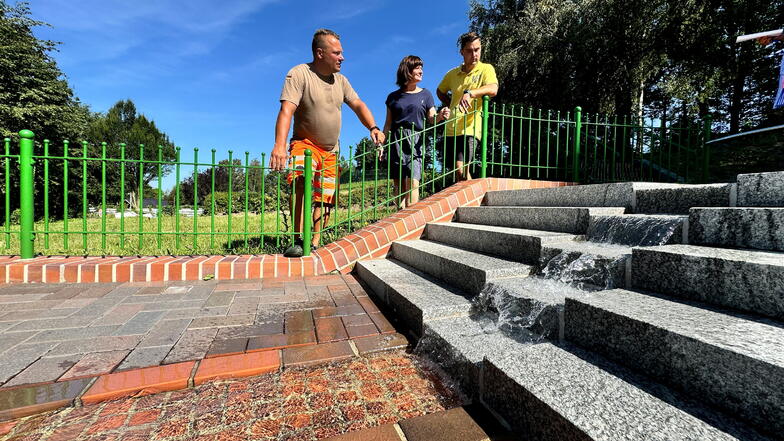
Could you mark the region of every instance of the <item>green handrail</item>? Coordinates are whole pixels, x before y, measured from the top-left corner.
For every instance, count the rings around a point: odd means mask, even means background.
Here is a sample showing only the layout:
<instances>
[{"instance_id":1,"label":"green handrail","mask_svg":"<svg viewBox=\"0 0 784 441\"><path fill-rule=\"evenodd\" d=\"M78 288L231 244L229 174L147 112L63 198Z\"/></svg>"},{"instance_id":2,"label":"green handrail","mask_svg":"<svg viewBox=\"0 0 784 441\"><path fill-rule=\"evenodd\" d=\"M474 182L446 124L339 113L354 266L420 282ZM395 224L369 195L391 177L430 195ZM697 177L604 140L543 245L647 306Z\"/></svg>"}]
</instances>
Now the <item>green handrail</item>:
<instances>
[{"instance_id":1,"label":"green handrail","mask_svg":"<svg viewBox=\"0 0 784 441\"><path fill-rule=\"evenodd\" d=\"M53 152L49 141L43 140L43 154L33 154L34 139L21 137L19 156L11 153L9 137L0 158L0 169L5 171L4 233L6 250L18 246L22 255L49 254L195 254L279 252L301 234L306 256L312 252L314 220L312 216L313 194L314 176L311 160L305 163L305 214L298 232L288 207L295 196L283 173L269 169L264 153L259 164L246 151L244 163L229 153L229 161L218 161L214 148L208 161L199 162L198 149L193 149L193 160L183 160L180 147L166 151L159 145L157 155L138 144L138 155L126 154L125 144L83 143L72 157L68 141L62 141L62 153ZM571 180L577 182L614 182L620 180L707 180L710 153L704 144L710 137L710 127L707 122L692 135L691 127L670 127L628 117L589 115L577 107L572 113L493 103L484 96L480 106L474 106L476 128L481 130L480 151L465 159L465 165L473 176ZM365 142L349 148L347 158L340 158L335 203L329 222L321 226L321 242L326 243L391 214L402 200L417 191L423 199L452 183L458 173L453 164L444 163L451 150L468 153L468 141L444 136L447 125L467 129L467 118L457 112L447 121L426 123L422 130L396 134L403 141L422 139L422 175L417 187L412 180L413 170L392 159L398 142L390 139L383 145L386 154L380 159L376 149ZM31 183L16 177L17 167L35 162L43 165L38 169L26 168L31 173L43 173ZM138 195L138 206L126 211L127 178L132 180L130 191ZM33 196L41 193L42 207L21 210L23 198L27 207ZM144 195L154 196L158 214L144 210ZM163 189L163 177L171 171L175 181L171 189ZM75 247L68 239L74 233L82 238ZM70 199L70 191L76 191L82 201ZM181 222L181 216L193 216L192 222ZM15 191L18 184L20 199L17 207ZM69 190L74 179L81 185ZM400 188L392 190L393 181L398 181ZM134 222L125 222L131 216L140 217ZM63 173L51 169L62 164ZM23 240L29 243L22 254ZM25 225L13 225L18 218ZM81 228L69 228L73 221ZM15 216L17 208L24 219ZM173 213L166 205L173 204ZM322 212L327 208L321 201Z\"/></svg>"}]
</instances>

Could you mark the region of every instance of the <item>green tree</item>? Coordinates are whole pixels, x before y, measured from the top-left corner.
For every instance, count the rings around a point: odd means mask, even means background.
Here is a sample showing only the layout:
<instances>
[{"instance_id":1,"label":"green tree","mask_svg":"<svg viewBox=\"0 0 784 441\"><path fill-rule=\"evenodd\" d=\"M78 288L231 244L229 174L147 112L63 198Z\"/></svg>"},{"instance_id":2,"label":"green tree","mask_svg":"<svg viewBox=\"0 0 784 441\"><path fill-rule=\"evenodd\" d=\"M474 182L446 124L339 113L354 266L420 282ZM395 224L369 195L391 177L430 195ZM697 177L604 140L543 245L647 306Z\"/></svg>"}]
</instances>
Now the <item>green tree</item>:
<instances>
[{"instance_id":1,"label":"green tree","mask_svg":"<svg viewBox=\"0 0 784 441\"><path fill-rule=\"evenodd\" d=\"M34 154L44 154L43 139L57 140L48 151L50 155L59 156L63 154L62 139L81 139L92 116L87 107L81 104L71 90L64 75L60 70L51 55L59 43L35 38L33 28L47 24L31 18L28 2L18 2L13 7L4 0L0 0L0 135L11 138L11 153L17 153L18 132L23 129L31 129L36 135ZM50 161L48 188L50 199L50 213L60 213L62 209L62 198L63 178L61 161ZM12 211L18 206L18 183L16 162L12 159L9 163L10 189L0 185L0 191L9 191ZM35 177L35 199L43 200L44 184L44 175L39 167ZM39 217L43 211L42 204L36 204L36 213ZM79 178L73 169L69 175L74 181ZM4 213L0 213L0 217L5 218ZM1 173L7 173L4 167Z\"/></svg>"},{"instance_id":2,"label":"green tree","mask_svg":"<svg viewBox=\"0 0 784 441\"><path fill-rule=\"evenodd\" d=\"M102 143L106 142L106 157L111 158L122 158L122 144L125 144L124 157L132 162L125 163L124 177L125 189L120 188L122 168L121 163L115 162L107 163L106 181L107 189L107 199L112 203L118 203L123 196L132 208L137 208L139 186L147 187L151 185L156 190L153 194L157 196L157 181L159 170L162 178L172 170L170 162L176 159L175 146L168 136L157 127L155 123L143 114L139 114L131 99L119 101L104 114L100 114L92 121L87 130L87 137L89 141L88 156L95 158L102 158ZM102 171L100 162L92 162L88 167L89 187L93 189L90 197L91 201L96 203L100 201L102 183ZM81 155L81 148L75 145L70 154L77 156ZM138 161L140 158L146 161L140 169ZM159 168L159 153L163 163Z\"/></svg>"},{"instance_id":3,"label":"green tree","mask_svg":"<svg viewBox=\"0 0 784 441\"><path fill-rule=\"evenodd\" d=\"M31 18L28 2L20 2L11 7L5 0L0 0L0 131L3 136L13 136L24 128L34 131L37 140L50 139L75 139L84 134L84 130L90 117L88 110L74 96L65 77L50 54L55 51L58 43L36 38L33 33L33 27L48 25Z\"/></svg>"},{"instance_id":4,"label":"green tree","mask_svg":"<svg viewBox=\"0 0 784 441\"><path fill-rule=\"evenodd\" d=\"M694 124L699 116L713 115L718 127L733 132L745 126L751 127L781 119L784 113L771 111L769 101L775 90L776 60L770 56L770 51L753 43L734 44L735 36L779 27L784 19L784 2L755 0L489 0L472 2L470 13L472 28L482 33L485 44L485 59L496 66L501 84L498 102L521 103L535 107L566 110L580 104L585 112L628 115Z\"/></svg>"}]
</instances>

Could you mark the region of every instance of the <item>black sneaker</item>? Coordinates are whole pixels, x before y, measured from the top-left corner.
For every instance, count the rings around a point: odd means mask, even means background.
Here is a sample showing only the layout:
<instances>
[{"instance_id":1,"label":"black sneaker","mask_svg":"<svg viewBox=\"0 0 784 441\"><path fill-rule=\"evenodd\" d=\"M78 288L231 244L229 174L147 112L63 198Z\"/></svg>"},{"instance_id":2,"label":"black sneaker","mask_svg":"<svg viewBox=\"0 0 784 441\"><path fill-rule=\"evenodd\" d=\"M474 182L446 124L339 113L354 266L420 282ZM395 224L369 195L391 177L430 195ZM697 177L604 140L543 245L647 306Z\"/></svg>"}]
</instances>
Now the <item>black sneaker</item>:
<instances>
[{"instance_id":1,"label":"black sneaker","mask_svg":"<svg viewBox=\"0 0 784 441\"><path fill-rule=\"evenodd\" d=\"M285 250L283 256L289 258L295 258L302 257L304 252L302 244L299 240Z\"/></svg>"}]
</instances>

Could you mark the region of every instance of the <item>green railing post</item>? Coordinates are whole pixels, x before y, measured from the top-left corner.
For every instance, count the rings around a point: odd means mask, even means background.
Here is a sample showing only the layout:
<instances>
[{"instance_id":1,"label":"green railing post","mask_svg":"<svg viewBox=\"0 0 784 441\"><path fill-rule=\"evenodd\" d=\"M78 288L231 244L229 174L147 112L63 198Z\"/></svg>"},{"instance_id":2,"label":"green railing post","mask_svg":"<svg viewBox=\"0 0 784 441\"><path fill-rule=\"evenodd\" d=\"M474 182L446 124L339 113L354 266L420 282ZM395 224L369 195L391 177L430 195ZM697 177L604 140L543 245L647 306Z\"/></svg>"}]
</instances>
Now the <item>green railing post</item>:
<instances>
[{"instance_id":1,"label":"green railing post","mask_svg":"<svg viewBox=\"0 0 784 441\"><path fill-rule=\"evenodd\" d=\"M305 152L304 186L302 211L303 210L302 238L303 242L303 256L309 256L311 251L312 229L312 183L313 177L311 157L312 153L310 149L306 149Z\"/></svg>"},{"instance_id":2,"label":"green railing post","mask_svg":"<svg viewBox=\"0 0 784 441\"><path fill-rule=\"evenodd\" d=\"M709 183L709 178L710 144L707 144L710 140L712 128L712 119L711 115L707 115L704 124L704 136L702 141L703 145L703 179L702 179L704 183Z\"/></svg>"},{"instance_id":3,"label":"green railing post","mask_svg":"<svg viewBox=\"0 0 784 441\"><path fill-rule=\"evenodd\" d=\"M580 106L576 106L574 111L575 119L575 129L573 163L573 180L576 184L580 182L580 172L579 168L580 162L580 142L582 122L582 111Z\"/></svg>"},{"instance_id":4,"label":"green railing post","mask_svg":"<svg viewBox=\"0 0 784 441\"><path fill-rule=\"evenodd\" d=\"M482 142L481 163L481 178L486 178L487 154L488 123L489 107L489 96L483 96L482 111L482 137L481 144Z\"/></svg>"},{"instance_id":5,"label":"green railing post","mask_svg":"<svg viewBox=\"0 0 784 441\"><path fill-rule=\"evenodd\" d=\"M34 133L29 130L23 130L19 132L20 140L19 144L20 148L20 223L20 254L23 259L34 258L34 208L33 159Z\"/></svg>"}]
</instances>

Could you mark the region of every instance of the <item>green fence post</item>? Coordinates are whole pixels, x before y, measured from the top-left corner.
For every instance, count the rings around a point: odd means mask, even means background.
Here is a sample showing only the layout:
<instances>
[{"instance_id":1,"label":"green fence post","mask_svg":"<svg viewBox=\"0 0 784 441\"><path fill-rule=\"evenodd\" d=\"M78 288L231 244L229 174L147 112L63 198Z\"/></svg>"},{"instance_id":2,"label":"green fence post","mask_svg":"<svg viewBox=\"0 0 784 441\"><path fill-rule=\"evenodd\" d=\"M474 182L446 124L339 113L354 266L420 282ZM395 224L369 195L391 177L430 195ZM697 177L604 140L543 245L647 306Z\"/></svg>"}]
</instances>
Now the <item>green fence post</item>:
<instances>
[{"instance_id":1,"label":"green fence post","mask_svg":"<svg viewBox=\"0 0 784 441\"><path fill-rule=\"evenodd\" d=\"M23 259L34 258L34 207L33 196L34 192L33 177L33 159L34 133L29 130L23 130L19 132L20 140L19 144L20 148L20 231L20 254Z\"/></svg>"},{"instance_id":2,"label":"green fence post","mask_svg":"<svg viewBox=\"0 0 784 441\"><path fill-rule=\"evenodd\" d=\"M305 157L303 203L302 207L303 213L302 237L303 241L303 256L309 256L311 252L312 228L312 183L313 177L311 157L312 153L310 149L305 149Z\"/></svg>"},{"instance_id":3,"label":"green fence post","mask_svg":"<svg viewBox=\"0 0 784 441\"><path fill-rule=\"evenodd\" d=\"M580 162L580 143L582 120L582 111L580 106L576 106L574 111L575 119L575 130L573 162L573 179L575 183L580 183L580 172L579 168Z\"/></svg>"},{"instance_id":4,"label":"green fence post","mask_svg":"<svg viewBox=\"0 0 784 441\"><path fill-rule=\"evenodd\" d=\"M710 141L712 126L712 119L711 115L707 115L704 124L703 150L703 161L704 159L703 168L703 182L708 183L709 181L709 170L710 150L710 146L707 141Z\"/></svg>"},{"instance_id":5,"label":"green fence post","mask_svg":"<svg viewBox=\"0 0 784 441\"><path fill-rule=\"evenodd\" d=\"M482 138L481 167L481 178L486 178L487 154L488 121L489 107L489 96L483 96L482 111Z\"/></svg>"}]
</instances>

